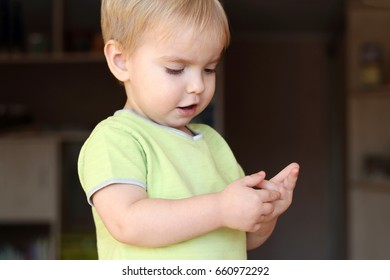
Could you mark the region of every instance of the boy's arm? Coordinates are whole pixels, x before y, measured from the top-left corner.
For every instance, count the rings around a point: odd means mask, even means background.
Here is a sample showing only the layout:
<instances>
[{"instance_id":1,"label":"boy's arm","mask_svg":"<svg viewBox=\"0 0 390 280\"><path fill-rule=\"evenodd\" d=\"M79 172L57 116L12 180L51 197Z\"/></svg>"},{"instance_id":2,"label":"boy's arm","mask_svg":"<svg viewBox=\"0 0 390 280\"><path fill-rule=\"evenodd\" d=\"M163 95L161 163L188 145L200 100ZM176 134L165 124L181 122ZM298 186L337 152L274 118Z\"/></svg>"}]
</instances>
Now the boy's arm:
<instances>
[{"instance_id":1,"label":"boy's arm","mask_svg":"<svg viewBox=\"0 0 390 280\"><path fill-rule=\"evenodd\" d=\"M258 185L264 178L265 174L259 173L238 180L229 185L221 192L197 196L189 198L172 200L166 199L153 199L148 197L144 189L137 186L117 184L108 186L98 191L93 197L94 206L109 231L114 238L121 242L138 246L149 247L161 247L191 239L222 227L228 227L244 231L257 231L264 215L268 215L274 210L271 202L281 197L278 192L266 190L253 190L252 187Z\"/></svg>"}]
</instances>

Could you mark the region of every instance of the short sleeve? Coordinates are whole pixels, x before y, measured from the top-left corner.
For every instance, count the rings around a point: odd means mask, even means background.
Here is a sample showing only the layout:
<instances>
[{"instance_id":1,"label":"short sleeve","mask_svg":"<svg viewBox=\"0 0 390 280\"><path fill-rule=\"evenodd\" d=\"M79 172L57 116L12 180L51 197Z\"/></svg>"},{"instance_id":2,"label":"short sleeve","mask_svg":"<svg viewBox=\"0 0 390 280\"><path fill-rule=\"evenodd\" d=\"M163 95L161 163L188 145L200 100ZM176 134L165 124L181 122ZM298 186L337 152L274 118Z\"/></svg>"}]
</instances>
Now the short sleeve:
<instances>
[{"instance_id":1,"label":"short sleeve","mask_svg":"<svg viewBox=\"0 0 390 280\"><path fill-rule=\"evenodd\" d=\"M114 127L101 126L94 130L81 149L78 162L78 168L80 181L90 204L93 205L92 200L92 195L101 189L109 185L117 183L137 185L146 189L146 158L141 145L129 132L118 129Z\"/></svg>"}]
</instances>

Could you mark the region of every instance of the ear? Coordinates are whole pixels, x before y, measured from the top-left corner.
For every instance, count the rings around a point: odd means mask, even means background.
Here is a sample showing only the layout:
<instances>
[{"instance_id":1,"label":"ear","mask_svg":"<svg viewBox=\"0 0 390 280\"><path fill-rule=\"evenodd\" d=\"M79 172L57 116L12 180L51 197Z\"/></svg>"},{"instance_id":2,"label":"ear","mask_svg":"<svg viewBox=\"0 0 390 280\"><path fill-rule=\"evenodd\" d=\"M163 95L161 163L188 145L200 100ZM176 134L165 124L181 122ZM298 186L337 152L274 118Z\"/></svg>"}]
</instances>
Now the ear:
<instances>
[{"instance_id":1,"label":"ear","mask_svg":"<svg viewBox=\"0 0 390 280\"><path fill-rule=\"evenodd\" d=\"M122 52L122 48L118 42L114 40L111 40L106 43L104 48L104 52L108 66L113 75L119 80L119 81L124 82L129 80L129 75L126 64L126 57L124 53Z\"/></svg>"}]
</instances>

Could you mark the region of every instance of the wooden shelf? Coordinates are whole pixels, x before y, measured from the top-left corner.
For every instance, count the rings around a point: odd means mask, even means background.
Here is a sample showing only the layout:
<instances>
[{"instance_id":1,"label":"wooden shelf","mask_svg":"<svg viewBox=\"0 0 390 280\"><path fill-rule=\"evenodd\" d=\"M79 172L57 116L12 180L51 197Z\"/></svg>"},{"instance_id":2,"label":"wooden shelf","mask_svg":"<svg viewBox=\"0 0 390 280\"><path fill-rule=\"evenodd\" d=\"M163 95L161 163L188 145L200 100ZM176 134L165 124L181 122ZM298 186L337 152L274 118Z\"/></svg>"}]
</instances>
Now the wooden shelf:
<instances>
[{"instance_id":1,"label":"wooden shelf","mask_svg":"<svg viewBox=\"0 0 390 280\"><path fill-rule=\"evenodd\" d=\"M83 247L83 236L96 235L91 211L79 182L77 172L77 157L81 147L90 132L81 129L90 126L93 121L86 121L81 126L78 117L68 117L73 109L77 112L83 109L84 103L91 98L116 89L112 85L117 86L116 81L111 82L109 77L103 81L103 85L96 85L96 75L106 74L105 60L100 32L100 1L90 0L22 0L18 1L6 0L3 5L6 22L5 26L12 24L7 19L13 17L12 26L7 30L9 34L0 44L0 65L7 74L1 90L2 100L1 105L7 108L13 104L26 108L33 119L33 123L2 131L0 138L0 180L1 184L0 197L0 259L30 258L35 259L82 258L79 254ZM30 255L31 248L38 248L38 251L44 251L43 255ZM27 80L20 84L20 76L28 76ZM92 246L87 248L96 252L95 243L91 242ZM97 109L95 115L104 115ZM69 240L70 233L77 237ZM88 258L97 258L89 253ZM51 114L57 114L52 121ZM62 126L70 129L61 130ZM15 24L16 19L20 25Z\"/></svg>"},{"instance_id":2,"label":"wooden shelf","mask_svg":"<svg viewBox=\"0 0 390 280\"><path fill-rule=\"evenodd\" d=\"M78 0L39 0L35 2L28 0L24 0L18 1L19 5L15 6L15 1L6 0L5 5L5 18L9 18L14 9L18 8L18 13L13 16L17 18L19 24L21 25L19 29L14 28L9 31L10 35L5 40L0 47L3 53L0 52L0 64L51 63L73 63L104 62L104 57L102 53L103 49L103 43L100 34L100 5L92 0L76 1ZM13 35L21 37L16 43L11 40ZM82 12L88 8L88 15ZM6 23L12 27L11 22Z\"/></svg>"},{"instance_id":3,"label":"wooden shelf","mask_svg":"<svg viewBox=\"0 0 390 280\"><path fill-rule=\"evenodd\" d=\"M390 118L390 74L389 70L390 60L390 8L373 7L377 4L385 4L383 0L370 0L370 5L366 5L360 0L348 0L346 13L347 81L347 140L346 144L347 150L348 205L349 219L348 239L349 259L389 259L388 240L388 233L390 229L390 222L388 218L390 191L390 176L386 174L386 167L380 167L378 176L369 176L366 164L367 156L374 155L385 158L388 154L390 145L390 132L389 128ZM383 80L385 84L372 88L361 88L361 74L363 57L361 47L368 43L373 43L381 49L381 63L383 67Z\"/></svg>"},{"instance_id":4,"label":"wooden shelf","mask_svg":"<svg viewBox=\"0 0 390 280\"><path fill-rule=\"evenodd\" d=\"M41 64L50 63L86 63L105 62L104 55L100 53L88 52L83 53L79 52L77 53L56 53L34 54L23 53L7 54L0 54L0 64L36 64L43 63Z\"/></svg>"},{"instance_id":5,"label":"wooden shelf","mask_svg":"<svg viewBox=\"0 0 390 280\"><path fill-rule=\"evenodd\" d=\"M390 178L386 178L382 179L364 179L351 182L350 185L354 188L368 191L379 192L389 192L390 194Z\"/></svg>"},{"instance_id":6,"label":"wooden shelf","mask_svg":"<svg viewBox=\"0 0 390 280\"><path fill-rule=\"evenodd\" d=\"M77 172L74 165L80 148L90 132L85 130L68 130L64 131L25 131L3 134L0 138L0 155L8 160L0 162L0 181L5 183L1 191L0 202L0 231L4 234L9 233L14 228L26 230L42 225L48 228L46 233L42 235L47 243L46 258L55 259L62 257L60 241L64 231L64 217L70 213L68 209L62 209L61 205L67 196L66 203L72 203L73 189L81 190L78 185ZM17 251L18 247L19 237L12 238L12 233L4 246L0 246L0 255L7 251L7 247ZM82 230L74 229L76 234L86 233L90 234L94 233L92 226L86 226ZM29 231L27 244L34 246L37 236L33 236ZM83 211L77 215L92 222L89 211ZM80 245L81 240L75 242L75 246ZM89 206L85 209L89 210Z\"/></svg>"},{"instance_id":7,"label":"wooden shelf","mask_svg":"<svg viewBox=\"0 0 390 280\"><path fill-rule=\"evenodd\" d=\"M362 89L350 90L350 97L353 98L390 98L390 84L387 84L385 85L370 89Z\"/></svg>"}]
</instances>

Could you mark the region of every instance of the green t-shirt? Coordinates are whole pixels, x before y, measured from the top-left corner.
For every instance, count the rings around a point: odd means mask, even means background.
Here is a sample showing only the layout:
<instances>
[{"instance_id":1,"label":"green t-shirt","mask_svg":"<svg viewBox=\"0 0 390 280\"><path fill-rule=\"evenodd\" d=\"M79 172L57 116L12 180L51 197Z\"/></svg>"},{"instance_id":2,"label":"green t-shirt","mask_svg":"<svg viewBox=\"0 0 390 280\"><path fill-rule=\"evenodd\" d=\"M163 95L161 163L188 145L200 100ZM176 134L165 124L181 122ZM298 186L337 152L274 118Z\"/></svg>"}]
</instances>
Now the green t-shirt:
<instances>
[{"instance_id":1,"label":"green t-shirt","mask_svg":"<svg viewBox=\"0 0 390 280\"><path fill-rule=\"evenodd\" d=\"M179 130L160 125L140 116L129 110L120 110L110 117L98 124L85 143L80 153L78 165L80 180L89 202L93 207L92 196L96 191L115 183L122 183L136 185L145 189L150 198L175 199L181 199L203 194L221 191L225 186L244 175L232 152L222 137L210 127L202 124L191 124L187 127L194 132L195 136L191 136ZM225 228L221 228L193 239L166 247L154 248L144 248L120 243L110 235L94 208L92 208L96 227L99 259L232 259L246 259L246 236L244 232Z\"/></svg>"}]
</instances>

